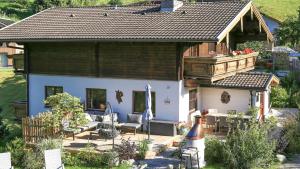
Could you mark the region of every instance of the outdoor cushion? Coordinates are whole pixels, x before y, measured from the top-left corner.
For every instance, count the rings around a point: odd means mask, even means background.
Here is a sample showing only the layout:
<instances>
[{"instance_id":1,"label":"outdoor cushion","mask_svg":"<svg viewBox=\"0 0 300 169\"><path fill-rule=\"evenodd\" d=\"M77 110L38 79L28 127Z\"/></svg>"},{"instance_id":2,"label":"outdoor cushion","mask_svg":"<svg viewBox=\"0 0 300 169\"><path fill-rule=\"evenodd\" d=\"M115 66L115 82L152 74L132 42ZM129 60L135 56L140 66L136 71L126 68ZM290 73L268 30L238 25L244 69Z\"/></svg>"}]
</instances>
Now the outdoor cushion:
<instances>
[{"instance_id":1,"label":"outdoor cushion","mask_svg":"<svg viewBox=\"0 0 300 169\"><path fill-rule=\"evenodd\" d=\"M99 122L92 122L94 121L88 123L84 126L82 126L78 127L82 130L80 131L84 131L92 128L96 128Z\"/></svg>"},{"instance_id":2,"label":"outdoor cushion","mask_svg":"<svg viewBox=\"0 0 300 169\"><path fill-rule=\"evenodd\" d=\"M87 113L85 113L85 118L89 121L87 122L92 122L93 120L89 114Z\"/></svg>"},{"instance_id":3,"label":"outdoor cushion","mask_svg":"<svg viewBox=\"0 0 300 169\"><path fill-rule=\"evenodd\" d=\"M142 124L142 115L140 114L128 114L127 117L127 123L135 123Z\"/></svg>"},{"instance_id":4,"label":"outdoor cushion","mask_svg":"<svg viewBox=\"0 0 300 169\"><path fill-rule=\"evenodd\" d=\"M137 128L141 127L142 124L136 123L126 123L122 124L122 127L128 128L132 128L139 129Z\"/></svg>"}]
</instances>

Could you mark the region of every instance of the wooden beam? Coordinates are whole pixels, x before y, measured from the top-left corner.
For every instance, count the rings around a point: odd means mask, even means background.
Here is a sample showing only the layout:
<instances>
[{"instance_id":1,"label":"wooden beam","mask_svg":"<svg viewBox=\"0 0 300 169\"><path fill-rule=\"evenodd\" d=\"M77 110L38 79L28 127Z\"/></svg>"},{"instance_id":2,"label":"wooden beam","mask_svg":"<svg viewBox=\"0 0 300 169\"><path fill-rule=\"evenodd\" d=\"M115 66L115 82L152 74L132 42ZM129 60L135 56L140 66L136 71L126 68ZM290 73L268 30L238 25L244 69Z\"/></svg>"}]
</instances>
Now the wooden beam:
<instances>
[{"instance_id":1,"label":"wooden beam","mask_svg":"<svg viewBox=\"0 0 300 169\"><path fill-rule=\"evenodd\" d=\"M229 37L230 39L229 35L230 37L229 33L229 31L226 36L226 46L228 51L229 51L230 45L230 40Z\"/></svg>"},{"instance_id":2,"label":"wooden beam","mask_svg":"<svg viewBox=\"0 0 300 169\"><path fill-rule=\"evenodd\" d=\"M243 19L243 15L241 18L241 32L244 32L244 26Z\"/></svg>"},{"instance_id":3,"label":"wooden beam","mask_svg":"<svg viewBox=\"0 0 300 169\"><path fill-rule=\"evenodd\" d=\"M229 24L218 36L217 39L218 37L218 43L219 43L226 37L227 33L231 31L240 21L240 18L246 14L251 8L252 4L252 1L250 1L241 11Z\"/></svg>"},{"instance_id":4,"label":"wooden beam","mask_svg":"<svg viewBox=\"0 0 300 169\"><path fill-rule=\"evenodd\" d=\"M30 104L29 106L30 100L30 96L29 92L30 88L30 80L29 76L30 66L29 53L29 49L27 44L25 44L24 47L24 70L26 74L26 91L27 105L26 109L28 118L30 115Z\"/></svg>"},{"instance_id":5,"label":"wooden beam","mask_svg":"<svg viewBox=\"0 0 300 169\"><path fill-rule=\"evenodd\" d=\"M262 30L262 25L260 20L259 22L259 31L261 34Z\"/></svg>"},{"instance_id":6,"label":"wooden beam","mask_svg":"<svg viewBox=\"0 0 300 169\"><path fill-rule=\"evenodd\" d=\"M251 20L253 21L254 20L253 7L251 5Z\"/></svg>"}]
</instances>

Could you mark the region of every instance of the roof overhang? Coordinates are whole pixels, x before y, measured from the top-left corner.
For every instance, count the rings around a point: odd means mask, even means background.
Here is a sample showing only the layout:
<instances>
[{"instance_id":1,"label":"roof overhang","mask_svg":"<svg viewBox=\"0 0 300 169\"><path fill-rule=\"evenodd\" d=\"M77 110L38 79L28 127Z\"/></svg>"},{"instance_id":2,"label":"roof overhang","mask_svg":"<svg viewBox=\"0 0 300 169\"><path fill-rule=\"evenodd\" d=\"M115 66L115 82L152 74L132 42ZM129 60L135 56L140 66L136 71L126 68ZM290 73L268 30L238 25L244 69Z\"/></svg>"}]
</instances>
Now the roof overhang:
<instances>
[{"instance_id":1,"label":"roof overhang","mask_svg":"<svg viewBox=\"0 0 300 169\"><path fill-rule=\"evenodd\" d=\"M240 12L227 26L218 36L217 38L219 43L225 39L229 33L242 19L244 15L250 11L252 15L256 17L259 21L260 24L262 28L266 33L267 35L267 39L272 42L274 41L274 38L272 34L262 16L259 11L254 5L252 1L250 1Z\"/></svg>"}]
</instances>

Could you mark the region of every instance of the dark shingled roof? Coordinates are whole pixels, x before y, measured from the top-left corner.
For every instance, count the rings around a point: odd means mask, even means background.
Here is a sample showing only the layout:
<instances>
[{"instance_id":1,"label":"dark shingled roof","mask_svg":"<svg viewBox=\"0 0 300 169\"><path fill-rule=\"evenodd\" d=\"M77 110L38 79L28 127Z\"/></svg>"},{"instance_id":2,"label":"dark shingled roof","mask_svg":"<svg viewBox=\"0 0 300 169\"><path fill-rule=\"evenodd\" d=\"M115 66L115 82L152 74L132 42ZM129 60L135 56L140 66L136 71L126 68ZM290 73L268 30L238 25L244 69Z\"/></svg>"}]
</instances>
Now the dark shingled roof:
<instances>
[{"instance_id":1,"label":"dark shingled roof","mask_svg":"<svg viewBox=\"0 0 300 169\"><path fill-rule=\"evenodd\" d=\"M247 72L243 73L237 73L237 74L215 82L210 86L212 87L231 88L236 88L251 89L262 90L266 90L271 81L274 76L272 73L252 72Z\"/></svg>"},{"instance_id":2,"label":"dark shingled roof","mask_svg":"<svg viewBox=\"0 0 300 169\"><path fill-rule=\"evenodd\" d=\"M4 29L0 30L0 40L5 41L47 40L111 40L115 40L119 41L123 40L162 41L218 41L217 37L241 11L249 2L211 2L209 3L186 3L174 12L160 12L160 8L159 4L146 6L133 6L119 7L115 9L111 7L93 7L71 8L52 8L41 12Z\"/></svg>"}]
</instances>

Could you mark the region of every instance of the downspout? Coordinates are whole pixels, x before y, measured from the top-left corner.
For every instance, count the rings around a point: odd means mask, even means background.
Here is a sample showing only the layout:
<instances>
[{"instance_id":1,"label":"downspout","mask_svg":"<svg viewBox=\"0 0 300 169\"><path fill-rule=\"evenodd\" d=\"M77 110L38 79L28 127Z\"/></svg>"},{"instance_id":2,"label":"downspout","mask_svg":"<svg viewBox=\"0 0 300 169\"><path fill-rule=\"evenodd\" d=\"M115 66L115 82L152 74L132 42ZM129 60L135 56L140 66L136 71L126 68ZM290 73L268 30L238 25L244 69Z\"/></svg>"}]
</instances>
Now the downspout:
<instances>
[{"instance_id":1,"label":"downspout","mask_svg":"<svg viewBox=\"0 0 300 169\"><path fill-rule=\"evenodd\" d=\"M29 88L30 84L29 79L29 69L30 65L29 64L29 58L28 49L27 45L24 45L24 53L25 63L24 67L26 74L26 81L27 83L26 88L27 104L27 116L29 117L30 113L29 110L30 112L29 104L30 106L29 102L30 104L29 98L30 100L29 95Z\"/></svg>"},{"instance_id":2,"label":"downspout","mask_svg":"<svg viewBox=\"0 0 300 169\"><path fill-rule=\"evenodd\" d=\"M253 95L252 90L248 91L250 92L250 104L251 108L255 107L253 105Z\"/></svg>"}]
</instances>

